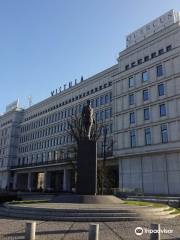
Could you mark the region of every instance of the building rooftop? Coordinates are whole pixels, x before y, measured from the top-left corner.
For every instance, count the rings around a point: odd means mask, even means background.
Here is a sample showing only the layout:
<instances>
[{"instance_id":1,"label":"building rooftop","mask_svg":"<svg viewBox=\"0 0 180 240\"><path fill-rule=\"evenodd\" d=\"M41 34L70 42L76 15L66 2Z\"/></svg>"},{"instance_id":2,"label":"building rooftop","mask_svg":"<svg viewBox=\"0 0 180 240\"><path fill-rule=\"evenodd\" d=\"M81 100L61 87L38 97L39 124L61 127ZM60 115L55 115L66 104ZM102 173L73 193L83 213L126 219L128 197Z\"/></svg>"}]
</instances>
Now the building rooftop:
<instances>
[{"instance_id":1,"label":"building rooftop","mask_svg":"<svg viewBox=\"0 0 180 240\"><path fill-rule=\"evenodd\" d=\"M171 10L166 13L150 22L137 30L133 32L126 37L126 46L127 48L137 43L150 36L175 23L180 21L180 12L178 12L174 10Z\"/></svg>"}]
</instances>

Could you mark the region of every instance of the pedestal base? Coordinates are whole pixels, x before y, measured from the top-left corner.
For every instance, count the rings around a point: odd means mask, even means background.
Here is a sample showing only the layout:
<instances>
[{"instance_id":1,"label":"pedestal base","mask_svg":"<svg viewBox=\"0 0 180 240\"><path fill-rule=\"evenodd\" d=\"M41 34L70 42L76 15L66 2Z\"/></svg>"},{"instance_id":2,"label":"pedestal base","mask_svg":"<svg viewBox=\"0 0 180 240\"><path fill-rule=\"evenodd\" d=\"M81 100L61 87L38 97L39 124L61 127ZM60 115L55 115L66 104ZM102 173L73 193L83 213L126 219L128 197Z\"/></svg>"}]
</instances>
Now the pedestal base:
<instances>
[{"instance_id":1,"label":"pedestal base","mask_svg":"<svg viewBox=\"0 0 180 240\"><path fill-rule=\"evenodd\" d=\"M76 190L77 194L84 195L96 195L97 189L97 149L96 142L87 139L83 139L85 140L80 141L78 145L77 167L77 183Z\"/></svg>"},{"instance_id":2,"label":"pedestal base","mask_svg":"<svg viewBox=\"0 0 180 240\"><path fill-rule=\"evenodd\" d=\"M122 200L112 195L95 195L97 196L89 195L82 195L73 194L69 195L61 195L57 196L51 200L51 202L64 203L72 203L89 204L119 204L123 202Z\"/></svg>"}]
</instances>

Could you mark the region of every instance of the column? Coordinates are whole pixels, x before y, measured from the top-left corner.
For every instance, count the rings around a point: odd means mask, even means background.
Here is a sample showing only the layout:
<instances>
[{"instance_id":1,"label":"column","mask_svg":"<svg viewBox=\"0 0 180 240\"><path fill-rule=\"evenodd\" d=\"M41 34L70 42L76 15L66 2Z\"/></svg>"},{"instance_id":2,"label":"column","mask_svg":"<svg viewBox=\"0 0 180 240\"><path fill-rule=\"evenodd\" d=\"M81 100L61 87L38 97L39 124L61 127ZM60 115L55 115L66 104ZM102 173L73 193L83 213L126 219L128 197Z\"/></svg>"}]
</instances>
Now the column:
<instances>
[{"instance_id":1,"label":"column","mask_svg":"<svg viewBox=\"0 0 180 240\"><path fill-rule=\"evenodd\" d=\"M123 175L122 162L124 160L120 159L122 160L119 160L119 187L120 191L123 191Z\"/></svg>"},{"instance_id":2,"label":"column","mask_svg":"<svg viewBox=\"0 0 180 240\"><path fill-rule=\"evenodd\" d=\"M44 176L44 191L48 191L50 187L50 172L49 172L46 170L45 169Z\"/></svg>"},{"instance_id":3,"label":"column","mask_svg":"<svg viewBox=\"0 0 180 240\"><path fill-rule=\"evenodd\" d=\"M17 173L15 173L13 179L13 190L17 190L17 177L18 177Z\"/></svg>"},{"instance_id":4,"label":"column","mask_svg":"<svg viewBox=\"0 0 180 240\"><path fill-rule=\"evenodd\" d=\"M29 172L28 175L28 182L27 187L28 191L30 191L31 193L32 189L32 185L31 172Z\"/></svg>"},{"instance_id":5,"label":"column","mask_svg":"<svg viewBox=\"0 0 180 240\"><path fill-rule=\"evenodd\" d=\"M63 179L63 191L70 191L70 175L68 169L64 168Z\"/></svg>"}]
</instances>

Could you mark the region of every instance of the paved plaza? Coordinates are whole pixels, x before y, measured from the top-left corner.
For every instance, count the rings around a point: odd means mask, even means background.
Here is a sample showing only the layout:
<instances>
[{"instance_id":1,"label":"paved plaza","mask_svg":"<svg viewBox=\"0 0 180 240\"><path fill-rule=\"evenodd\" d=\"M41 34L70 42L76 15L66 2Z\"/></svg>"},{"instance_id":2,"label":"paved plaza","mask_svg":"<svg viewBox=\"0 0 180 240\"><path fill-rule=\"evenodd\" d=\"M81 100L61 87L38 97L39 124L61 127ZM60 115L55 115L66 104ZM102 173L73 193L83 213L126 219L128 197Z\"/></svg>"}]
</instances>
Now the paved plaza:
<instances>
[{"instance_id":1,"label":"paved plaza","mask_svg":"<svg viewBox=\"0 0 180 240\"><path fill-rule=\"evenodd\" d=\"M36 239L45 240L43 239L54 240L88 240L88 235L89 223L60 222L44 221L37 221L37 228ZM142 227L150 230L150 225L152 221L131 221L132 222L114 222L100 223L100 240L123 240L128 239L126 240L150 239L150 235L146 233L141 236L136 236L134 231L136 227ZM24 239L24 235L25 223L29 220L8 219L0 218L0 227L1 239L10 240L17 240ZM173 234L165 234L161 235L163 239L180 239L180 217L176 217L178 218L160 221L154 221L152 223L161 223L161 229L173 230Z\"/></svg>"}]
</instances>

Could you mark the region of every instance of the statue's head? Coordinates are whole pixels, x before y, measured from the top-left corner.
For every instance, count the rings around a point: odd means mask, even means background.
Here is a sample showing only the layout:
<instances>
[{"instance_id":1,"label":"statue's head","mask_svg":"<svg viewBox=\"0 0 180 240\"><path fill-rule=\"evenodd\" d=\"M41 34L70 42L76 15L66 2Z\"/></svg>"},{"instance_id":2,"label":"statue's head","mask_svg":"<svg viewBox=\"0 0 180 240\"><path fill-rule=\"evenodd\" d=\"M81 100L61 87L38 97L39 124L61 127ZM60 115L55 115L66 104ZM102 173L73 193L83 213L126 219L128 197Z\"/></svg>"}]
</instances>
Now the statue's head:
<instances>
[{"instance_id":1,"label":"statue's head","mask_svg":"<svg viewBox=\"0 0 180 240\"><path fill-rule=\"evenodd\" d=\"M90 100L87 100L87 106L90 106L91 104Z\"/></svg>"}]
</instances>

